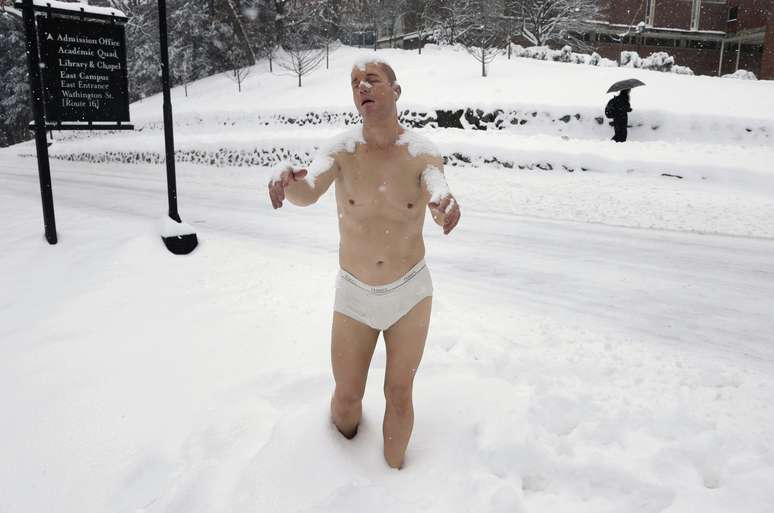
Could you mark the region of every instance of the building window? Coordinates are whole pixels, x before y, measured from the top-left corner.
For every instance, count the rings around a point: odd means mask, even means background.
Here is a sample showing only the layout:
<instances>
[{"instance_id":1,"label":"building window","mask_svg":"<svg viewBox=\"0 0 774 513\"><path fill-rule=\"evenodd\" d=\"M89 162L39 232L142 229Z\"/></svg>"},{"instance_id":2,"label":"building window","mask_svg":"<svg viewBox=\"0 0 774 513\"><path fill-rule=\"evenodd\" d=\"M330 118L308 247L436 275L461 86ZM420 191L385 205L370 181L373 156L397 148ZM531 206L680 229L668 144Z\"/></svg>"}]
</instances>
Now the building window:
<instances>
[{"instance_id":1,"label":"building window","mask_svg":"<svg viewBox=\"0 0 774 513\"><path fill-rule=\"evenodd\" d=\"M737 21L738 17L738 8L739 7L735 6L729 8L728 18L728 22L730 22Z\"/></svg>"},{"instance_id":2,"label":"building window","mask_svg":"<svg viewBox=\"0 0 774 513\"><path fill-rule=\"evenodd\" d=\"M701 0L692 0L692 6L691 25L690 30L694 31L699 30L699 26L701 9Z\"/></svg>"},{"instance_id":3,"label":"building window","mask_svg":"<svg viewBox=\"0 0 774 513\"><path fill-rule=\"evenodd\" d=\"M645 21L646 25L652 27L654 24L655 12L655 8L656 0L646 0L645 13Z\"/></svg>"},{"instance_id":4,"label":"building window","mask_svg":"<svg viewBox=\"0 0 774 513\"><path fill-rule=\"evenodd\" d=\"M645 46L675 47L679 47L679 40L672 39L650 38L645 38L644 42Z\"/></svg>"}]
</instances>

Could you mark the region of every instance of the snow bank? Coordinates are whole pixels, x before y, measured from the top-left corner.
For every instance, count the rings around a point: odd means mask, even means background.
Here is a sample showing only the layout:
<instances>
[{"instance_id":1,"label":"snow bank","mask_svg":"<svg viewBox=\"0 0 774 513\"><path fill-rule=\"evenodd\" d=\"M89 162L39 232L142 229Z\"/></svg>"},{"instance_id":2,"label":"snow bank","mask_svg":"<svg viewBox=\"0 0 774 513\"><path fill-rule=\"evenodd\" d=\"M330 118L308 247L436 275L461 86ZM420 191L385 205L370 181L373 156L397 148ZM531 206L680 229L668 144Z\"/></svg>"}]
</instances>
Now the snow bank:
<instances>
[{"instance_id":1,"label":"snow bank","mask_svg":"<svg viewBox=\"0 0 774 513\"><path fill-rule=\"evenodd\" d=\"M753 72L745 70L740 69L733 73L724 75L723 74L722 78L729 78L745 80L758 80L756 76Z\"/></svg>"}]
</instances>

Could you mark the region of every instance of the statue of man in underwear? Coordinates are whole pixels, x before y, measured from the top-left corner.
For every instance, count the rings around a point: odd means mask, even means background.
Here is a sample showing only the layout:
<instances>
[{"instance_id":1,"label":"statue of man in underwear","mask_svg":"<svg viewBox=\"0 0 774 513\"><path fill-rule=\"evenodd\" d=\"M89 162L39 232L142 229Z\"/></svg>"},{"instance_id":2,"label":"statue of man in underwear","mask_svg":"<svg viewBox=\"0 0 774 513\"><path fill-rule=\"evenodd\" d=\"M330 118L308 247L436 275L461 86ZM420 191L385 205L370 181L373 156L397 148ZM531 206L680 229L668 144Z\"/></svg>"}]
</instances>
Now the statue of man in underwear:
<instances>
[{"instance_id":1,"label":"statue of man in underwear","mask_svg":"<svg viewBox=\"0 0 774 513\"><path fill-rule=\"evenodd\" d=\"M351 438L357 434L368 371L379 333L383 332L386 349L386 373L384 387L386 406L383 424L384 456L390 467L401 469L414 422L412 395L413 381L421 359L428 331L433 291L431 277L424 260L423 224L426 204L435 222L449 235L460 219L459 205L449 190L443 174L443 160L431 142L399 125L396 103L402 92L390 65L377 59L355 64L351 72L352 97L364 123L329 145L307 169L296 170L288 165L279 168L269 183L269 193L274 209L280 208L285 199L298 206L307 206L316 202L334 182L340 233L340 271L337 279L333 319L331 354L335 388L331 403L331 419L343 436Z\"/></svg>"}]
</instances>

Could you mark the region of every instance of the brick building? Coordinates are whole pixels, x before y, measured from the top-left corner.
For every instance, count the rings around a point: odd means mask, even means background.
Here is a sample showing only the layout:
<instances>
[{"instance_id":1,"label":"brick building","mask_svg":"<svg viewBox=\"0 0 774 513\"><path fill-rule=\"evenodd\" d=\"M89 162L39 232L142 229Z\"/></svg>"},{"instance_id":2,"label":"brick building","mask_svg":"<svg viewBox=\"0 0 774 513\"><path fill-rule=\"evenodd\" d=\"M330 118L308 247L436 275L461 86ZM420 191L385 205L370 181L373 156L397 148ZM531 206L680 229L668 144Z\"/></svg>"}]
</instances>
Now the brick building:
<instances>
[{"instance_id":1,"label":"brick building","mask_svg":"<svg viewBox=\"0 0 774 513\"><path fill-rule=\"evenodd\" d=\"M689 66L698 74L714 75L731 73L739 69L753 71L759 78L774 79L774 0L613 0L604 19L592 22L590 31L585 37L602 56L617 60L620 50L633 50L644 56L656 51L665 51L674 56L678 64ZM637 32L637 25L641 26L641 32Z\"/></svg>"},{"instance_id":2,"label":"brick building","mask_svg":"<svg viewBox=\"0 0 774 513\"><path fill-rule=\"evenodd\" d=\"M591 21L584 39L604 57L617 60L622 50L637 51L642 57L657 51L664 51L675 57L677 64L688 66L697 74L714 75L732 73L739 69L750 70L763 79L774 79L774 0L600 0L608 6L603 19ZM378 46L416 47L417 41L414 18L410 12L399 20L399 24L393 35L381 30L378 36ZM637 32L638 24L643 30Z\"/></svg>"}]
</instances>

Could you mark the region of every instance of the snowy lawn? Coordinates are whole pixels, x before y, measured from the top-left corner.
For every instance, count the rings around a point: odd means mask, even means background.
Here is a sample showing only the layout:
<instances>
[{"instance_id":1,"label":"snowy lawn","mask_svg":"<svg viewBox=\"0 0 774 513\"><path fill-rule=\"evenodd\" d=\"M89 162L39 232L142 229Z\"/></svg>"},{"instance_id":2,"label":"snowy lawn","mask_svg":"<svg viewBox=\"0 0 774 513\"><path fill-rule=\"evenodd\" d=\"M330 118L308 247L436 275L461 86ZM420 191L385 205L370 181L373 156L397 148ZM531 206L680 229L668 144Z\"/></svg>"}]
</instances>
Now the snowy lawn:
<instances>
[{"instance_id":1,"label":"snowy lawn","mask_svg":"<svg viewBox=\"0 0 774 513\"><path fill-rule=\"evenodd\" d=\"M448 169L450 183L463 205L463 221L451 237L442 237L434 225L427 225L428 260L437 287L430 336L415 388L416 424L404 471L389 470L380 455L384 345L377 347L364 403L364 423L356 440L346 441L329 425L327 409L332 388L329 359L329 336L337 242L335 208L330 195L314 208L271 210L263 185L269 169L179 167L182 218L197 227L202 244L190 257L174 257L162 247L156 222L166 206L163 167L53 162L60 243L52 248L43 242L35 161L0 153L0 203L6 228L0 235L0 403L3 413L0 441L0 511L179 512L547 512L767 512L774 501L774 410L774 359L772 301L774 294L774 209L765 192L664 178L460 167Z\"/></svg>"}]
</instances>

